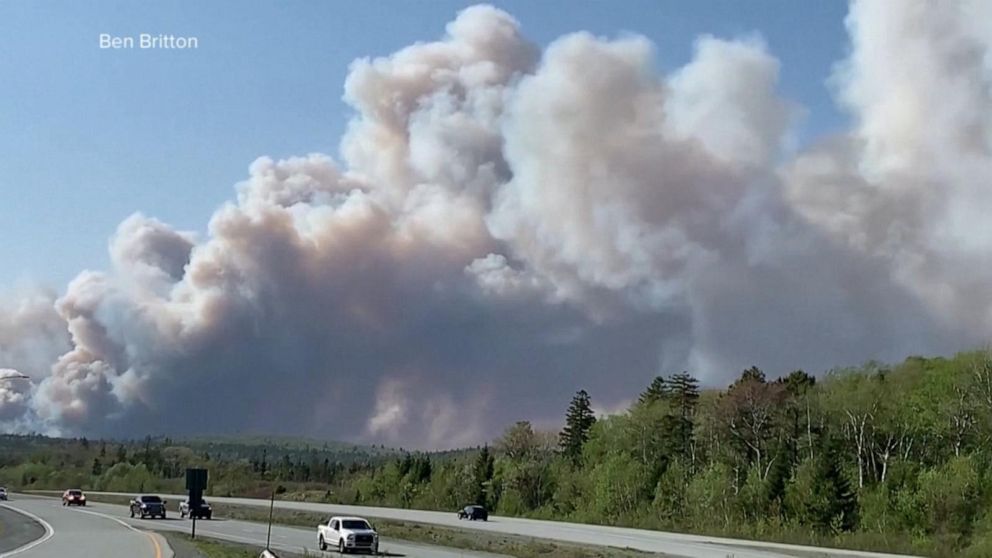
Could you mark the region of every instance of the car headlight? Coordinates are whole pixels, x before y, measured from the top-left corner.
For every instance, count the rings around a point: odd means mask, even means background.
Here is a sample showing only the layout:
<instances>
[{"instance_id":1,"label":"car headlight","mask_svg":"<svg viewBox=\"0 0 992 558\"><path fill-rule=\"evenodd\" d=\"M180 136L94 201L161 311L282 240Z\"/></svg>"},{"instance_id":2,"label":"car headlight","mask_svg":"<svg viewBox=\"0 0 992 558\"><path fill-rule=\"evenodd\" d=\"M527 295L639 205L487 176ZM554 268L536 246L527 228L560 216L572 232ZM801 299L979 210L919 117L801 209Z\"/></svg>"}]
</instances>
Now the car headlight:
<instances>
[{"instance_id":1,"label":"car headlight","mask_svg":"<svg viewBox=\"0 0 992 558\"><path fill-rule=\"evenodd\" d=\"M349 534L348 536L347 534L347 539L350 540L354 540L355 536L354 534Z\"/></svg>"}]
</instances>

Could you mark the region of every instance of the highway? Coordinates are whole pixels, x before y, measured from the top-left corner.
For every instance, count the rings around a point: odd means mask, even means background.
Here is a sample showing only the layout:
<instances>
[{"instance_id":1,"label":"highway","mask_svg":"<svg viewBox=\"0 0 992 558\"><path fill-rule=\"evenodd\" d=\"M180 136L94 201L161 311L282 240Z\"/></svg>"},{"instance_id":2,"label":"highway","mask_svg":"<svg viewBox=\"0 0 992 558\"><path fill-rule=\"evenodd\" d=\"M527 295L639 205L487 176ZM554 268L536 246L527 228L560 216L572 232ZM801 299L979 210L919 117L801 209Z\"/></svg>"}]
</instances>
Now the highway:
<instances>
[{"instance_id":1,"label":"highway","mask_svg":"<svg viewBox=\"0 0 992 558\"><path fill-rule=\"evenodd\" d=\"M19 544L0 551L0 558L48 558L62 556L152 558L172 558L173 554L163 537L157 534L136 529L117 519L87 508L63 508L59 499L37 498L15 494L11 501L2 504L4 528L17 529L11 535L17 537ZM19 520L10 519L15 512L23 517Z\"/></svg>"},{"instance_id":2,"label":"highway","mask_svg":"<svg viewBox=\"0 0 992 558\"><path fill-rule=\"evenodd\" d=\"M628 548L686 558L798 558L906 558L900 555L821 548L636 529L492 516L488 522L459 521L454 512L448 513L415 510L283 501L276 500L275 506L281 509L310 511L333 515L351 515L432 524L457 528L485 530L494 533L511 534L549 539L579 544L599 545ZM266 507L270 504L267 500L215 497L210 498L210 502ZM169 495L167 499L182 499L184 495ZM314 548L311 540L309 548Z\"/></svg>"},{"instance_id":3,"label":"highway","mask_svg":"<svg viewBox=\"0 0 992 558\"><path fill-rule=\"evenodd\" d=\"M142 529L179 531L189 533L192 520L178 518L174 503L180 501L183 496L163 496L170 502L168 519L130 519L127 506L89 502L85 508L73 508L66 513L98 513L108 521L118 521ZM267 525L259 523L225 519L197 520L197 535L254 545L260 549L265 547ZM388 539L381 539L380 550L388 556L418 558L506 558L498 555L452 549L443 547L393 541ZM302 554L305 548L313 556L339 556L337 552L319 552L316 547L316 527L308 529L273 525L271 548ZM61 509L60 501L52 498L19 495L17 503L31 502L30 509ZM138 553L117 553L104 551L100 554L83 553L82 556L141 557L146 555ZM55 526L57 533L61 531L61 523ZM43 556L55 556L54 552ZM36 555L23 554L28 557Z\"/></svg>"}]
</instances>

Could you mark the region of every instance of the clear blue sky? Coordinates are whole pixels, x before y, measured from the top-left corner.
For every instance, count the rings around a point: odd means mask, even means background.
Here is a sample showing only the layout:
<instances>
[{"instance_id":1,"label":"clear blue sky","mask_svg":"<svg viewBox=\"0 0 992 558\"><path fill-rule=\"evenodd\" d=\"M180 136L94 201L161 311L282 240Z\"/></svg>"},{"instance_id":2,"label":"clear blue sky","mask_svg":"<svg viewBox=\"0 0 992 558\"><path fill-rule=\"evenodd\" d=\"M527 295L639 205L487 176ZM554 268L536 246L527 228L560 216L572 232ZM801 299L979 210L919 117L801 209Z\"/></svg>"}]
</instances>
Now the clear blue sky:
<instances>
[{"instance_id":1,"label":"clear blue sky","mask_svg":"<svg viewBox=\"0 0 992 558\"><path fill-rule=\"evenodd\" d=\"M340 98L349 62L358 57L384 55L412 42L437 39L457 11L473 2L442 0L398 1L173 1L147 2L0 0L0 201L0 289L28 280L60 288L80 270L107 268L106 242L120 220L138 210L181 228L203 232L211 212L233 193L232 186L246 176L249 163L260 155L280 157L317 151L335 154L349 111ZM847 49L843 25L846 3L836 0L810 2L717 0L656 1L524 0L492 3L510 12L521 22L525 35L543 46L562 34L583 29L608 37L633 32L647 36L657 45L659 69L666 72L688 61L695 36L706 33L726 38L759 32L782 63L782 92L810 109L799 138L803 141L843 126L843 119L834 106L824 80ZM200 48L194 51L100 51L98 34L134 35L143 32L198 36Z\"/></svg>"}]
</instances>

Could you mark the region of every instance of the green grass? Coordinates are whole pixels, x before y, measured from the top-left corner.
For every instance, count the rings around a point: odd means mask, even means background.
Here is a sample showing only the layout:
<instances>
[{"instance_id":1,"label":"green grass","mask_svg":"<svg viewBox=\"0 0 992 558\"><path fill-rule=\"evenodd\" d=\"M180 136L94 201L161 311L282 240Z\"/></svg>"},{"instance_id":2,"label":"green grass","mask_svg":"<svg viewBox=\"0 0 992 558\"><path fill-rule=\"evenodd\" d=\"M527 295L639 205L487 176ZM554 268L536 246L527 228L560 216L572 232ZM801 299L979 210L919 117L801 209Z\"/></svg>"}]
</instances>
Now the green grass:
<instances>
[{"instance_id":1,"label":"green grass","mask_svg":"<svg viewBox=\"0 0 992 558\"><path fill-rule=\"evenodd\" d=\"M205 539L201 537L190 542L207 558L257 558L260 551L229 543L222 542L210 539Z\"/></svg>"},{"instance_id":2,"label":"green grass","mask_svg":"<svg viewBox=\"0 0 992 558\"><path fill-rule=\"evenodd\" d=\"M257 558L261 551L261 547L204 537L193 539L187 534L169 531L160 533L166 538L178 557L187 558ZM304 551L304 554L290 553L279 551L280 558L304 558L312 555Z\"/></svg>"}]
</instances>

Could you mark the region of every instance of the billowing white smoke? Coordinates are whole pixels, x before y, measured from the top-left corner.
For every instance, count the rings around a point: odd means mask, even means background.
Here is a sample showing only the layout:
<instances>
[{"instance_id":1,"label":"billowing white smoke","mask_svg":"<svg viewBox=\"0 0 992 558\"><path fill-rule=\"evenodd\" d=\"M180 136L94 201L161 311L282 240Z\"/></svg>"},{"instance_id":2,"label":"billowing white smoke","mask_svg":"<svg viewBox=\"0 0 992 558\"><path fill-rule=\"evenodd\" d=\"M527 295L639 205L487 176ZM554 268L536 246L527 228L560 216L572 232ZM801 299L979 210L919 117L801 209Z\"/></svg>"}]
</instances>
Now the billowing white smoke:
<instances>
[{"instance_id":1,"label":"billowing white smoke","mask_svg":"<svg viewBox=\"0 0 992 558\"><path fill-rule=\"evenodd\" d=\"M885 262L894 283L909 289L946 328L970 333L969 337L987 337L992 329L992 189L988 180L992 173L992 3L976 0L944 5L928 2L856 2L847 21L853 41L853 54L836 75L841 100L855 117L855 128L843 137L829 139L785 168L790 204L847 248Z\"/></svg>"},{"instance_id":2,"label":"billowing white smoke","mask_svg":"<svg viewBox=\"0 0 992 558\"><path fill-rule=\"evenodd\" d=\"M849 20L854 49L836 77L840 101L855 115L855 129L786 161L794 117L802 109L776 94L778 63L759 39L699 38L693 60L667 77L654 71L652 45L642 37L607 40L580 33L560 38L542 53L524 39L510 15L485 5L462 11L439 42L413 45L386 58L356 61L345 84L345 100L357 111L341 144L342 165L323 155L255 161L235 200L216 211L203 240L138 214L123 222L111 241L112 270L82 273L55 304L41 296L37 311L7 311L0 318L0 365L23 367L41 381L33 391L0 392L0 422L114 435L201 431L206 413L212 432L268 431L436 447L478 442L515 419L555 420L574 389L587 388L603 408L628 399L656 373L688 368L710 384L721 384L752 363L776 373L961 348L982 342L992 332L990 258L992 193L982 179L992 173L991 29L987 2L941 10L929 3L855 3Z\"/></svg>"}]
</instances>

